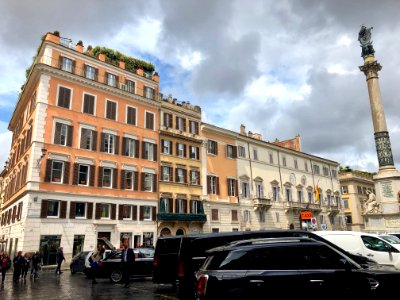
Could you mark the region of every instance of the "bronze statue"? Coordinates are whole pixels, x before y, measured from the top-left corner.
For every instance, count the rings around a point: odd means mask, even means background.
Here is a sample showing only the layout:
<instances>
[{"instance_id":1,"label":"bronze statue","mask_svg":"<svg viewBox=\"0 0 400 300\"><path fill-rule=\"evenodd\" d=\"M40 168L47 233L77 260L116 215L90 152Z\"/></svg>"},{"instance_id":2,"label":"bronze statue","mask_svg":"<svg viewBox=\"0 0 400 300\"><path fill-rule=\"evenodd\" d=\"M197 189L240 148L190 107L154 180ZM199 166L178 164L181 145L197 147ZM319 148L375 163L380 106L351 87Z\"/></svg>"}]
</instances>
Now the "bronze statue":
<instances>
[{"instance_id":1,"label":"bronze statue","mask_svg":"<svg viewBox=\"0 0 400 300\"><path fill-rule=\"evenodd\" d=\"M361 48L362 46L362 52L361 56L364 57L368 55L373 55L375 52L372 45L371 36L371 31L373 28L374 27L367 28L366 26L362 25L360 31L359 30L358 40L360 43Z\"/></svg>"}]
</instances>

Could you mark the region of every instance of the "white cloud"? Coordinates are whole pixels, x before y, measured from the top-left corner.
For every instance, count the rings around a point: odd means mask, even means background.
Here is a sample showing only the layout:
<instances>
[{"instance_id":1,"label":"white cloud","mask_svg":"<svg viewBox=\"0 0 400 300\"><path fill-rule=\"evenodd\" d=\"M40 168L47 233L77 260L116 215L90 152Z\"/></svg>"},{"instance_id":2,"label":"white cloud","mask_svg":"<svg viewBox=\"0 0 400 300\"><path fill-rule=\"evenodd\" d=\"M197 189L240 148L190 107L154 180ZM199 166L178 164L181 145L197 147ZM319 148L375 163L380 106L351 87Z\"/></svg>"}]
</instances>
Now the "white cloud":
<instances>
[{"instance_id":1,"label":"white cloud","mask_svg":"<svg viewBox=\"0 0 400 300\"><path fill-rule=\"evenodd\" d=\"M353 75L355 74L359 74L359 71L355 69L351 70L346 70L344 66L340 64L332 64L326 68L329 74L345 75L349 75L349 74Z\"/></svg>"},{"instance_id":2,"label":"white cloud","mask_svg":"<svg viewBox=\"0 0 400 300\"><path fill-rule=\"evenodd\" d=\"M178 54L178 59L180 62L180 66L186 70L190 70L192 69L199 64L203 59L201 52L197 51L193 51L193 52L181 54Z\"/></svg>"},{"instance_id":3,"label":"white cloud","mask_svg":"<svg viewBox=\"0 0 400 300\"><path fill-rule=\"evenodd\" d=\"M351 39L346 35L344 35L340 37L337 42L337 45L342 46L350 46L352 43L352 39Z\"/></svg>"},{"instance_id":4,"label":"white cloud","mask_svg":"<svg viewBox=\"0 0 400 300\"><path fill-rule=\"evenodd\" d=\"M7 124L4 122L0 122L0 146L1 144L0 151L0 170L2 170L7 159L9 155L10 148L12 139L12 134L11 132L7 130Z\"/></svg>"}]
</instances>

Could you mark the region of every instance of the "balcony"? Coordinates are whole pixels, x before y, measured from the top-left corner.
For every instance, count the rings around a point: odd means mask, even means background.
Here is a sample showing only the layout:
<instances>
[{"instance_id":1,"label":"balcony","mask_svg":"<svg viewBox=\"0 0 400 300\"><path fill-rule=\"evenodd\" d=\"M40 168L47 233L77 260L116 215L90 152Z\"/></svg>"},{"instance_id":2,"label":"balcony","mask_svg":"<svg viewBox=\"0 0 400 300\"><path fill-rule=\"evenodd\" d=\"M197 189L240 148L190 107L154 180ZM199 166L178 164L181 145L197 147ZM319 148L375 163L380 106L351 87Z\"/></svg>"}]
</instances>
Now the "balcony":
<instances>
[{"instance_id":1,"label":"balcony","mask_svg":"<svg viewBox=\"0 0 400 300\"><path fill-rule=\"evenodd\" d=\"M309 205L308 203L308 209L315 212L320 212L322 210L319 204L310 203Z\"/></svg>"},{"instance_id":2,"label":"balcony","mask_svg":"<svg viewBox=\"0 0 400 300\"><path fill-rule=\"evenodd\" d=\"M256 197L258 198L253 198L253 204L255 209L259 209L268 210L272 205L271 200L266 198Z\"/></svg>"},{"instance_id":3,"label":"balcony","mask_svg":"<svg viewBox=\"0 0 400 300\"><path fill-rule=\"evenodd\" d=\"M340 211L339 207L337 206L339 205L331 204L327 209L330 215L335 215L339 213Z\"/></svg>"},{"instance_id":4,"label":"balcony","mask_svg":"<svg viewBox=\"0 0 400 300\"><path fill-rule=\"evenodd\" d=\"M291 210L299 210L306 209L307 205L307 203L304 203L296 201L291 201L287 202L284 202L286 209Z\"/></svg>"},{"instance_id":5,"label":"balcony","mask_svg":"<svg viewBox=\"0 0 400 300\"><path fill-rule=\"evenodd\" d=\"M182 213L169 213L161 212L157 214L157 220L160 221L166 221L185 222L206 222L207 218L206 214L202 214Z\"/></svg>"}]
</instances>

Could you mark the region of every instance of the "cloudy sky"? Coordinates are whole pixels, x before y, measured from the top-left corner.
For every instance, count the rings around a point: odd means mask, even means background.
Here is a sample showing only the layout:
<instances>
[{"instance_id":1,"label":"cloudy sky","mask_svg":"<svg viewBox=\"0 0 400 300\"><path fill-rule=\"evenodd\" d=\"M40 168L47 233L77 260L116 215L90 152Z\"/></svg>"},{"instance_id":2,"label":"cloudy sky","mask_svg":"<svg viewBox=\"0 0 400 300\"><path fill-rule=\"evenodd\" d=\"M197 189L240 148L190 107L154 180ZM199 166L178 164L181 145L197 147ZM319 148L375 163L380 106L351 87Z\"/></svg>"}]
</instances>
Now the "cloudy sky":
<instances>
[{"instance_id":1,"label":"cloudy sky","mask_svg":"<svg viewBox=\"0 0 400 300\"><path fill-rule=\"evenodd\" d=\"M295 0L291 1L247 0L195 0L125 1L87 0L83 1L33 0L1 0L0 5L0 158L1 168L9 153L11 135L7 129L21 86L25 79L25 69L30 65L43 34L49 31L60 30L61 36L70 38L74 41L82 40L85 45L100 45L118 50L123 53L154 63L160 75L161 93L202 106L203 120L238 132L241 122L251 131L261 133L266 141L289 139L300 133L304 152L320 156L360 170L374 171L378 168L365 75L357 69L363 62L357 37L361 25L373 26L372 37L376 57L383 67L380 73L380 85L396 166L400 167L400 54L400 17L400 0L351 1Z\"/></svg>"}]
</instances>

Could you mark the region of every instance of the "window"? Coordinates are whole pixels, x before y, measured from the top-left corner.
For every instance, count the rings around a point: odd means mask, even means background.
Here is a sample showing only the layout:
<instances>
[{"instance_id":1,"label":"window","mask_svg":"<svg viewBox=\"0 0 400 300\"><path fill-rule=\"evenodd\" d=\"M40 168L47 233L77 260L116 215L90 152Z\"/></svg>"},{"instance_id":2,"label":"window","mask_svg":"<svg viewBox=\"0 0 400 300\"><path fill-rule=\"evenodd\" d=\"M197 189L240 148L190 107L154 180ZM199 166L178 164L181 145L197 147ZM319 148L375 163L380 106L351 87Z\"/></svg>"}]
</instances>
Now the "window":
<instances>
[{"instance_id":1,"label":"window","mask_svg":"<svg viewBox=\"0 0 400 300\"><path fill-rule=\"evenodd\" d=\"M258 214L259 222L261 223L265 223L265 214L264 210L258 210Z\"/></svg>"},{"instance_id":2,"label":"window","mask_svg":"<svg viewBox=\"0 0 400 300\"><path fill-rule=\"evenodd\" d=\"M154 161L154 143L144 142L144 158L150 160L150 161Z\"/></svg>"},{"instance_id":3,"label":"window","mask_svg":"<svg viewBox=\"0 0 400 300\"><path fill-rule=\"evenodd\" d=\"M308 192L307 190L308 197L308 201L309 203L313 203L313 192L309 190Z\"/></svg>"},{"instance_id":4,"label":"window","mask_svg":"<svg viewBox=\"0 0 400 300\"><path fill-rule=\"evenodd\" d=\"M176 171L177 175L176 173L176 182L181 183L185 183L185 176L186 170L185 170L181 168L177 168Z\"/></svg>"},{"instance_id":5,"label":"window","mask_svg":"<svg viewBox=\"0 0 400 300\"><path fill-rule=\"evenodd\" d=\"M189 146L190 154L190 158L193 159L198 160L199 158L199 147Z\"/></svg>"},{"instance_id":6,"label":"window","mask_svg":"<svg viewBox=\"0 0 400 300\"><path fill-rule=\"evenodd\" d=\"M113 169L109 168L103 168L103 174L102 183L102 187L106 187L111 188L112 186Z\"/></svg>"},{"instance_id":7,"label":"window","mask_svg":"<svg viewBox=\"0 0 400 300\"><path fill-rule=\"evenodd\" d=\"M134 188L134 179L135 181L134 175L134 171L130 171L126 170L125 173L125 189L129 190L133 190Z\"/></svg>"},{"instance_id":8,"label":"window","mask_svg":"<svg viewBox=\"0 0 400 300\"><path fill-rule=\"evenodd\" d=\"M149 87L146 87L145 85L144 90L145 94L145 98L150 99L154 99L154 89Z\"/></svg>"},{"instance_id":9,"label":"window","mask_svg":"<svg viewBox=\"0 0 400 300\"><path fill-rule=\"evenodd\" d=\"M289 188L285 188L285 193L286 199L289 203L292 199L291 192L291 189Z\"/></svg>"},{"instance_id":10,"label":"window","mask_svg":"<svg viewBox=\"0 0 400 300\"><path fill-rule=\"evenodd\" d=\"M168 127L172 127L172 114L166 113L164 113L163 116L163 126Z\"/></svg>"},{"instance_id":11,"label":"window","mask_svg":"<svg viewBox=\"0 0 400 300\"><path fill-rule=\"evenodd\" d=\"M132 206L130 205L123 205L122 208L122 218L126 220L128 219L128 220L132 219Z\"/></svg>"},{"instance_id":12,"label":"window","mask_svg":"<svg viewBox=\"0 0 400 300\"><path fill-rule=\"evenodd\" d=\"M271 153L269 153L269 163L272 164L274 163L273 156L273 154Z\"/></svg>"},{"instance_id":13,"label":"window","mask_svg":"<svg viewBox=\"0 0 400 300\"><path fill-rule=\"evenodd\" d=\"M171 175L171 169L173 168L166 166L162 166L162 180L164 181L168 181L166 182L170 181Z\"/></svg>"},{"instance_id":14,"label":"window","mask_svg":"<svg viewBox=\"0 0 400 300\"><path fill-rule=\"evenodd\" d=\"M230 145L225 146L227 147L226 150L226 156L229 158L234 158L234 156L233 152L234 146Z\"/></svg>"},{"instance_id":15,"label":"window","mask_svg":"<svg viewBox=\"0 0 400 300\"><path fill-rule=\"evenodd\" d=\"M253 158L254 160L258 160L258 153L257 149L253 149Z\"/></svg>"},{"instance_id":16,"label":"window","mask_svg":"<svg viewBox=\"0 0 400 300\"><path fill-rule=\"evenodd\" d=\"M249 186L249 182L246 181L242 181L241 185L242 189L242 197L245 198L249 198L250 194Z\"/></svg>"},{"instance_id":17,"label":"window","mask_svg":"<svg viewBox=\"0 0 400 300\"><path fill-rule=\"evenodd\" d=\"M277 202L278 200L279 202L279 188L278 186L274 186L272 187L273 201Z\"/></svg>"},{"instance_id":18,"label":"window","mask_svg":"<svg viewBox=\"0 0 400 300\"><path fill-rule=\"evenodd\" d=\"M172 154L172 142L168 140L162 140L162 152L165 154Z\"/></svg>"},{"instance_id":19,"label":"window","mask_svg":"<svg viewBox=\"0 0 400 300\"><path fill-rule=\"evenodd\" d=\"M294 166L297 171L298 168L298 163L297 159L294 159Z\"/></svg>"},{"instance_id":20,"label":"window","mask_svg":"<svg viewBox=\"0 0 400 300\"><path fill-rule=\"evenodd\" d=\"M324 166L323 168L323 172L324 176L329 176L329 171L328 167Z\"/></svg>"},{"instance_id":21,"label":"window","mask_svg":"<svg viewBox=\"0 0 400 300\"><path fill-rule=\"evenodd\" d=\"M256 197L259 198L264 198L264 193L263 186L261 182L257 182L255 183L256 191Z\"/></svg>"},{"instance_id":22,"label":"window","mask_svg":"<svg viewBox=\"0 0 400 300\"><path fill-rule=\"evenodd\" d=\"M150 206L144 206L143 213L143 220L150 221L152 220L152 209L154 209Z\"/></svg>"},{"instance_id":23,"label":"window","mask_svg":"<svg viewBox=\"0 0 400 300\"><path fill-rule=\"evenodd\" d=\"M246 154L245 147L241 146L238 146L238 156L244 158L246 157Z\"/></svg>"},{"instance_id":24,"label":"window","mask_svg":"<svg viewBox=\"0 0 400 300\"><path fill-rule=\"evenodd\" d=\"M88 79L93 80L97 80L97 76L98 72L97 69L88 65L85 65L85 77Z\"/></svg>"},{"instance_id":25,"label":"window","mask_svg":"<svg viewBox=\"0 0 400 300\"><path fill-rule=\"evenodd\" d=\"M186 120L184 118L180 117L176 117L176 129L182 131L186 131Z\"/></svg>"},{"instance_id":26,"label":"window","mask_svg":"<svg viewBox=\"0 0 400 300\"><path fill-rule=\"evenodd\" d=\"M80 147L81 149L92 150L96 150L96 146L94 140L94 136L98 133L94 131L89 129L83 128L81 128L81 136Z\"/></svg>"},{"instance_id":27,"label":"window","mask_svg":"<svg viewBox=\"0 0 400 300\"><path fill-rule=\"evenodd\" d=\"M190 213L195 214L201 214L202 212L202 208L201 210L202 204L201 206L201 201L197 200L191 200L191 202Z\"/></svg>"},{"instance_id":28,"label":"window","mask_svg":"<svg viewBox=\"0 0 400 300\"><path fill-rule=\"evenodd\" d=\"M78 185L81 185L88 186L89 182L89 166L87 165L79 165L78 183Z\"/></svg>"},{"instance_id":29,"label":"window","mask_svg":"<svg viewBox=\"0 0 400 300\"><path fill-rule=\"evenodd\" d=\"M77 202L75 206L75 217L78 218L86 218L86 203L82 202Z\"/></svg>"},{"instance_id":30,"label":"window","mask_svg":"<svg viewBox=\"0 0 400 300\"><path fill-rule=\"evenodd\" d=\"M345 219L346 224L352 224L352 216L351 215L347 215L346 214Z\"/></svg>"},{"instance_id":31,"label":"window","mask_svg":"<svg viewBox=\"0 0 400 300\"><path fill-rule=\"evenodd\" d=\"M100 217L103 219L109 219L110 217L110 204L106 204L102 203L100 206Z\"/></svg>"},{"instance_id":32,"label":"window","mask_svg":"<svg viewBox=\"0 0 400 300\"><path fill-rule=\"evenodd\" d=\"M231 215L232 221L233 221L237 222L238 220L238 212L237 210L233 210L231 211Z\"/></svg>"},{"instance_id":33,"label":"window","mask_svg":"<svg viewBox=\"0 0 400 300\"><path fill-rule=\"evenodd\" d=\"M116 120L117 112L117 103L113 101L107 100L106 103L106 117L107 119Z\"/></svg>"},{"instance_id":34,"label":"window","mask_svg":"<svg viewBox=\"0 0 400 300\"><path fill-rule=\"evenodd\" d=\"M126 115L127 113L126 120L127 124L136 125L136 108L129 106L127 106L127 108Z\"/></svg>"},{"instance_id":35,"label":"window","mask_svg":"<svg viewBox=\"0 0 400 300\"><path fill-rule=\"evenodd\" d=\"M282 164L285 168L287 164L286 161L286 157L282 157Z\"/></svg>"},{"instance_id":36,"label":"window","mask_svg":"<svg viewBox=\"0 0 400 300\"><path fill-rule=\"evenodd\" d=\"M115 135L107 133L104 133L104 152L111 154L114 154L115 142Z\"/></svg>"},{"instance_id":37,"label":"window","mask_svg":"<svg viewBox=\"0 0 400 300\"><path fill-rule=\"evenodd\" d=\"M71 126L61 123L56 122L55 125L54 140L54 144L56 144L66 146L72 146L72 126Z\"/></svg>"},{"instance_id":38,"label":"window","mask_svg":"<svg viewBox=\"0 0 400 300\"><path fill-rule=\"evenodd\" d=\"M200 172L198 171L191 170L190 173L190 181L191 185L199 185L200 183Z\"/></svg>"},{"instance_id":39,"label":"window","mask_svg":"<svg viewBox=\"0 0 400 300\"><path fill-rule=\"evenodd\" d=\"M343 199L343 205L345 209L348 209L349 207L348 199Z\"/></svg>"},{"instance_id":40,"label":"window","mask_svg":"<svg viewBox=\"0 0 400 300\"><path fill-rule=\"evenodd\" d=\"M154 175L150 173L143 173L144 175L144 181L143 188L144 186L144 191L152 192L153 190L153 177Z\"/></svg>"},{"instance_id":41,"label":"window","mask_svg":"<svg viewBox=\"0 0 400 300\"><path fill-rule=\"evenodd\" d=\"M207 151L210 155L211 154L217 155L218 153L218 148L217 150L218 145L216 141L208 140Z\"/></svg>"},{"instance_id":42,"label":"window","mask_svg":"<svg viewBox=\"0 0 400 300\"><path fill-rule=\"evenodd\" d=\"M83 102L83 113L85 113L89 114L94 115L95 105L95 97L92 95L86 94L85 92Z\"/></svg>"},{"instance_id":43,"label":"window","mask_svg":"<svg viewBox=\"0 0 400 300\"><path fill-rule=\"evenodd\" d=\"M235 196L235 194L236 184L235 179L228 178L228 196Z\"/></svg>"},{"instance_id":44,"label":"window","mask_svg":"<svg viewBox=\"0 0 400 300\"><path fill-rule=\"evenodd\" d=\"M185 208L186 200L184 199L176 199L176 213L186 213Z\"/></svg>"},{"instance_id":45,"label":"window","mask_svg":"<svg viewBox=\"0 0 400 300\"><path fill-rule=\"evenodd\" d=\"M129 93L133 93L134 95L135 91L135 82L130 80L126 80L126 84L127 90Z\"/></svg>"},{"instance_id":46,"label":"window","mask_svg":"<svg viewBox=\"0 0 400 300\"><path fill-rule=\"evenodd\" d=\"M71 93L71 89L64 87L60 86L58 90L58 99L57 104L60 108L61 107L69 109L70 107Z\"/></svg>"},{"instance_id":47,"label":"window","mask_svg":"<svg viewBox=\"0 0 400 300\"><path fill-rule=\"evenodd\" d=\"M320 174L320 169L319 165L313 165L314 173L318 175Z\"/></svg>"},{"instance_id":48,"label":"window","mask_svg":"<svg viewBox=\"0 0 400 300\"><path fill-rule=\"evenodd\" d=\"M276 223L279 223L280 221L280 214L281 213L277 212L275 214L276 219Z\"/></svg>"},{"instance_id":49,"label":"window","mask_svg":"<svg viewBox=\"0 0 400 300\"><path fill-rule=\"evenodd\" d=\"M124 138L124 145L125 143L124 151L124 155L127 156L131 157L135 157L136 151L136 140L129 138Z\"/></svg>"},{"instance_id":50,"label":"window","mask_svg":"<svg viewBox=\"0 0 400 300\"><path fill-rule=\"evenodd\" d=\"M308 164L305 160L304 162L304 168L307 173L308 171Z\"/></svg>"},{"instance_id":51,"label":"window","mask_svg":"<svg viewBox=\"0 0 400 300\"><path fill-rule=\"evenodd\" d=\"M303 200L303 191L302 190L298 190L297 193L297 201L299 202L303 202L304 198Z\"/></svg>"},{"instance_id":52,"label":"window","mask_svg":"<svg viewBox=\"0 0 400 300\"><path fill-rule=\"evenodd\" d=\"M358 195L359 194L363 194L363 191L361 186L357 186Z\"/></svg>"},{"instance_id":53,"label":"window","mask_svg":"<svg viewBox=\"0 0 400 300\"><path fill-rule=\"evenodd\" d=\"M243 218L245 223L249 222L250 220L250 211L248 210L244 210Z\"/></svg>"},{"instance_id":54,"label":"window","mask_svg":"<svg viewBox=\"0 0 400 300\"><path fill-rule=\"evenodd\" d=\"M219 214L218 209L211 209L211 213L212 221L218 221L219 219Z\"/></svg>"},{"instance_id":55,"label":"window","mask_svg":"<svg viewBox=\"0 0 400 300\"><path fill-rule=\"evenodd\" d=\"M147 129L154 130L154 113L148 112L146 112L145 115L145 120L146 118L145 124L145 128Z\"/></svg>"},{"instance_id":56,"label":"window","mask_svg":"<svg viewBox=\"0 0 400 300\"><path fill-rule=\"evenodd\" d=\"M341 193L344 194L348 194L348 187L346 186L341 186Z\"/></svg>"},{"instance_id":57,"label":"window","mask_svg":"<svg viewBox=\"0 0 400 300\"><path fill-rule=\"evenodd\" d=\"M60 201L56 201L48 200L47 205L47 217L58 217L59 215L60 205Z\"/></svg>"},{"instance_id":58,"label":"window","mask_svg":"<svg viewBox=\"0 0 400 300\"><path fill-rule=\"evenodd\" d=\"M208 176L209 178L209 193L212 194L217 194L217 177L215 176Z\"/></svg>"},{"instance_id":59,"label":"window","mask_svg":"<svg viewBox=\"0 0 400 300\"><path fill-rule=\"evenodd\" d=\"M186 148L184 144L180 143L177 143L177 156L181 157L185 157L185 148Z\"/></svg>"},{"instance_id":60,"label":"window","mask_svg":"<svg viewBox=\"0 0 400 300\"><path fill-rule=\"evenodd\" d=\"M51 182L56 183L62 183L63 181L63 172L64 162L60 161L52 161L51 178Z\"/></svg>"},{"instance_id":61,"label":"window","mask_svg":"<svg viewBox=\"0 0 400 300\"><path fill-rule=\"evenodd\" d=\"M117 76L113 74L109 73L106 73L106 81L107 85L115 87L117 86Z\"/></svg>"},{"instance_id":62,"label":"window","mask_svg":"<svg viewBox=\"0 0 400 300\"><path fill-rule=\"evenodd\" d=\"M331 172L333 178L337 178L337 170L332 169Z\"/></svg>"},{"instance_id":63,"label":"window","mask_svg":"<svg viewBox=\"0 0 400 300\"><path fill-rule=\"evenodd\" d=\"M193 134L199 134L198 126L198 122L192 121L190 121L190 133Z\"/></svg>"},{"instance_id":64,"label":"window","mask_svg":"<svg viewBox=\"0 0 400 300\"><path fill-rule=\"evenodd\" d=\"M172 213L172 209L170 201L172 201L172 199L166 198L161 198L160 205L160 212Z\"/></svg>"},{"instance_id":65,"label":"window","mask_svg":"<svg viewBox=\"0 0 400 300\"><path fill-rule=\"evenodd\" d=\"M72 73L74 69L74 64L73 60L70 59L66 57L61 57L61 69L64 71L70 72Z\"/></svg>"}]
</instances>

